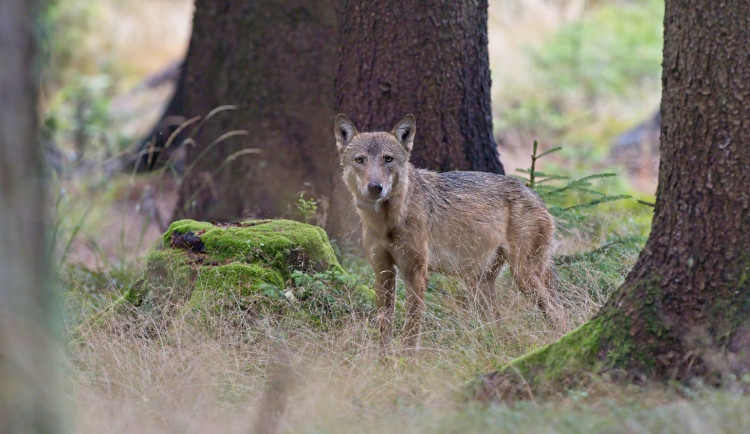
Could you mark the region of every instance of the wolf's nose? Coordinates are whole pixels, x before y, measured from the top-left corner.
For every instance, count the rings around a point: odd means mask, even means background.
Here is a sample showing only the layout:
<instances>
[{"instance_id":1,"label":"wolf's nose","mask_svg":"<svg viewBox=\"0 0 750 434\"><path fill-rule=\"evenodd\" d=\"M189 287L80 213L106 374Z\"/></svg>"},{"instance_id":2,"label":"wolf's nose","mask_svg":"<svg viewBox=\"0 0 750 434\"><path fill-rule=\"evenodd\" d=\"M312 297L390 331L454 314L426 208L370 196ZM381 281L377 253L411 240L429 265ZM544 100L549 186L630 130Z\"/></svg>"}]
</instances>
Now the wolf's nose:
<instances>
[{"instance_id":1,"label":"wolf's nose","mask_svg":"<svg viewBox=\"0 0 750 434\"><path fill-rule=\"evenodd\" d=\"M371 183L367 185L368 192L372 195L378 195L382 192L383 188L382 184L378 183Z\"/></svg>"}]
</instances>

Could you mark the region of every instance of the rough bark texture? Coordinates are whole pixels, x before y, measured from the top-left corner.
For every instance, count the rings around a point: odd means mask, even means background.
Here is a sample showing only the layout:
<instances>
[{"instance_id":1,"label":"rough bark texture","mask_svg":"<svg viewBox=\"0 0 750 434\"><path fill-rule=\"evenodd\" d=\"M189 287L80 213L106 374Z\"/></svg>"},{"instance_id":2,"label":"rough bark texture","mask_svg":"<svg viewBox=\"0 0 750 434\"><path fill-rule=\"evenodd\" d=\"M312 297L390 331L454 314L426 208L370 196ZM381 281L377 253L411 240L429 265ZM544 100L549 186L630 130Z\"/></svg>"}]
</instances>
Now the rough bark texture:
<instances>
[{"instance_id":1,"label":"rough bark texture","mask_svg":"<svg viewBox=\"0 0 750 434\"><path fill-rule=\"evenodd\" d=\"M176 216L200 219L235 219L247 217L283 216L295 213L294 203L302 191L309 197L323 198L329 194L334 180L332 168L336 166L336 154L332 134L335 56L338 33L337 23L338 1L283 0L237 1L197 0L190 46L172 109L183 108L185 117L204 116L218 106L237 105L237 110L219 112L198 129L194 136L195 143L187 146L185 169ZM240 129L247 132L216 142L223 135ZM258 149L262 153L247 153L247 149Z\"/></svg>"},{"instance_id":2,"label":"rough bark texture","mask_svg":"<svg viewBox=\"0 0 750 434\"><path fill-rule=\"evenodd\" d=\"M490 76L487 46L487 1L432 0L379 2L363 0L348 0L345 5L341 20L341 38L339 48L339 67L336 82L337 110L349 116L362 131L389 131L406 113L413 113L417 120L417 134L411 160L418 167L442 171L457 170L471 170L504 173L493 137L490 95Z\"/></svg>"},{"instance_id":3,"label":"rough bark texture","mask_svg":"<svg viewBox=\"0 0 750 434\"><path fill-rule=\"evenodd\" d=\"M649 240L625 282L591 321L554 344L519 359L503 371L483 377L478 395L482 399L517 396L557 387L560 382L574 383L591 374L619 372L628 379L685 381L698 376L714 384L732 381L750 371L750 103L750 59L747 48L750 44L750 4L677 0L666 0L662 112L662 149L656 207Z\"/></svg>"},{"instance_id":4,"label":"rough bark texture","mask_svg":"<svg viewBox=\"0 0 750 434\"><path fill-rule=\"evenodd\" d=\"M55 394L57 390L52 353L54 312L48 272L48 248L46 236L44 180L41 165L41 147L36 135L36 75L34 71L33 17L36 2L25 0L4 0L0 5L0 56L3 60L0 69L0 100L4 106L0 113L0 217L0 432L55 432L62 429Z\"/></svg>"}]
</instances>

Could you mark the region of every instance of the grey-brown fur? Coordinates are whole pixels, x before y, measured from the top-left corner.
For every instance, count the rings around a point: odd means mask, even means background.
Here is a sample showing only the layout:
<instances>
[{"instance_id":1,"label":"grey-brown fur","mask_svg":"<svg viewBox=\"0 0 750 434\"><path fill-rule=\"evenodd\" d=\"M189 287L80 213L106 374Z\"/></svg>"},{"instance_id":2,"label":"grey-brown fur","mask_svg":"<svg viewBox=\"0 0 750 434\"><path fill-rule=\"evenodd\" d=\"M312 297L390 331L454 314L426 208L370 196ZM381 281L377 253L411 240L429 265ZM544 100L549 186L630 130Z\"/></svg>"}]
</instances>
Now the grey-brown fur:
<instances>
[{"instance_id":1,"label":"grey-brown fur","mask_svg":"<svg viewBox=\"0 0 750 434\"><path fill-rule=\"evenodd\" d=\"M462 277L480 305L491 311L495 297L495 281L504 264L509 263L517 286L527 295L535 299L540 307L560 328L564 328L564 313L554 299L555 278L552 266L552 245L554 233L554 220L539 197L515 179L501 175L479 172L453 172L441 173L415 168L409 162L416 125L414 117L408 114L391 132L359 133L349 119L341 114L336 117L334 130L345 182L351 191L363 224L363 244L376 276L376 293L381 347L390 347L394 311L396 269L400 272L407 291L404 343L406 348L418 348L423 312L428 269Z\"/></svg>"}]
</instances>

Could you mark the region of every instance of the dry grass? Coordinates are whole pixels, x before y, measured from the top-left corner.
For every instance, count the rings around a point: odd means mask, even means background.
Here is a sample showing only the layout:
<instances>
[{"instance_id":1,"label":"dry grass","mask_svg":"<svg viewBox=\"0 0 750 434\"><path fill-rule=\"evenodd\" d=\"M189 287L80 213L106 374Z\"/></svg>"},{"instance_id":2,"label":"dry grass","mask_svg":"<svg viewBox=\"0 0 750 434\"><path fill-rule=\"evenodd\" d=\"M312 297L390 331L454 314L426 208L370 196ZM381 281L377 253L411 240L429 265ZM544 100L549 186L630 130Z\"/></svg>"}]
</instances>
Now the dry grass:
<instances>
[{"instance_id":1,"label":"dry grass","mask_svg":"<svg viewBox=\"0 0 750 434\"><path fill-rule=\"evenodd\" d=\"M407 427L409 432L431 431L435 421L451 415L477 422L465 412L478 410L463 400L467 384L478 375L492 371L528 351L556 340L560 336L532 302L514 289L508 272L500 277L496 320L484 319L469 305L462 287L456 280L435 275L428 296L422 350L414 357L403 357L398 353L384 359L379 356L374 318L358 313L344 320L344 324L326 331L301 319L270 316L248 321L243 313L204 316L177 309L177 314L130 308L106 313L103 320L80 326L80 316L70 315L67 387L70 402L74 404L75 432L231 432L262 431L383 432ZM561 281L561 298L568 311L571 330L596 312L607 295L592 292L602 270L579 270L577 282ZM403 293L398 297L396 330L400 328L404 318ZM70 305L74 311L79 301L72 297ZM359 273L371 273L370 269L352 268Z\"/></svg>"},{"instance_id":2,"label":"dry grass","mask_svg":"<svg viewBox=\"0 0 750 434\"><path fill-rule=\"evenodd\" d=\"M325 427L325 431L349 432L353 424L374 424L380 418L395 413L422 411L442 412L455 410L461 401L462 387L477 374L489 371L530 349L555 339L557 335L529 302L508 291L502 295L502 313L495 323L483 321L472 312L459 306L450 294L435 295L429 309L423 351L413 358L402 358L396 355L384 361L378 357L374 328L366 318L351 318L344 327L325 332L293 319L265 318L252 323L231 318L214 318L209 325L195 323L190 316L166 316L136 312L120 313L110 318L106 327L86 330L85 338L71 342L68 383L72 401L76 403L76 432L128 432L132 431L203 432L209 428L221 432L245 431L260 420L268 424L273 412L258 412L269 399L275 399L279 428L284 431L297 431Z\"/></svg>"},{"instance_id":3,"label":"dry grass","mask_svg":"<svg viewBox=\"0 0 750 434\"><path fill-rule=\"evenodd\" d=\"M76 432L222 432L267 431L379 432L405 429L410 432L434 431L437 421L454 418L471 429L482 432L483 410L463 401L467 383L525 353L553 341L560 336L534 304L513 288L508 271L500 277L496 320L483 319L468 305L464 290L456 280L434 275L428 297L422 351L413 357L379 357L373 317L361 314L352 315L341 326L326 330L299 319L270 316L250 321L241 313L199 321L188 311L168 314L133 308L109 311L106 299L119 295L137 278L142 262L133 256L147 248L159 233L149 216L126 211L142 204L149 182L120 175L108 181L109 189L77 190L76 210L93 206L96 210L76 237L98 245L96 252L115 252L98 256L100 262L72 268L107 277L105 286L84 278L67 278L63 288L70 291L68 325L69 337L66 389L75 414L71 417ZM614 271L586 261L561 268L560 297L568 312L570 330L585 321L598 309L637 255L637 249L631 249ZM593 242L583 229L562 241L570 252L586 249ZM150 229L136 246L126 233L130 218ZM397 302L397 330L403 324L404 312L402 293ZM77 243L67 261L69 265L83 258ZM371 269L352 267L355 272L371 278ZM97 321L81 322L96 312L104 312ZM615 213L598 216L599 221L623 217ZM128 264L115 278L112 269ZM64 220L74 217L74 212L61 213ZM550 423L550 419L537 421L540 427ZM163 186L163 178L150 180Z\"/></svg>"},{"instance_id":4,"label":"dry grass","mask_svg":"<svg viewBox=\"0 0 750 434\"><path fill-rule=\"evenodd\" d=\"M134 310L121 311L108 318L107 325L85 329L83 334L69 341L66 392L74 408L74 432L89 432L332 432L532 432L741 432L750 425L750 399L730 393L684 389L678 393L657 386L625 388L602 382L586 390L567 391L554 401L484 407L465 400L466 384L478 375L492 370L523 353L558 338L535 307L513 290L500 290L498 321L483 320L451 293L456 288L447 280L430 296L423 350L414 357L378 357L376 331L368 318L354 316L336 329L324 331L300 320L267 316L251 322L228 316L199 321L190 313L172 315ZM579 322L596 310L599 303L589 300L572 308Z\"/></svg>"}]
</instances>

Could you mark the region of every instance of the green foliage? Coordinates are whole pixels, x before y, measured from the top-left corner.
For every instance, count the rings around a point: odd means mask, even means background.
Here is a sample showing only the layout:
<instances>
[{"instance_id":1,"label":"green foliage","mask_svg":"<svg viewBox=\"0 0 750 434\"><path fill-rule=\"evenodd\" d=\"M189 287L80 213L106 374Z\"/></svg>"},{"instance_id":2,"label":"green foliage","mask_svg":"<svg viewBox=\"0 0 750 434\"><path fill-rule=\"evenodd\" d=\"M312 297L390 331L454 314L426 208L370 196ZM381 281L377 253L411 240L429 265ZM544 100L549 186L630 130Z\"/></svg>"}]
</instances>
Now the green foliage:
<instances>
[{"instance_id":1,"label":"green foliage","mask_svg":"<svg viewBox=\"0 0 750 434\"><path fill-rule=\"evenodd\" d=\"M643 0L632 2L614 2L596 9L579 20L565 25L540 49L531 52L542 81L559 92L580 92L588 99L622 96L635 83L658 80L660 72L662 38L663 0Z\"/></svg>"},{"instance_id":2,"label":"green foliage","mask_svg":"<svg viewBox=\"0 0 750 434\"><path fill-rule=\"evenodd\" d=\"M620 285L633 264L646 240L644 229L638 229L638 225L627 221L622 204L634 201L627 195L610 195L602 192L594 186L594 181L616 177L611 173L594 174L576 178L538 170L539 159L561 151L562 147L555 147L539 154L536 140L533 146L530 169L518 169L526 176L518 176L526 185L535 190L547 204L550 212L555 218L559 232L564 237L579 238L579 247L576 252L555 257L556 271L559 281L558 290L566 296L571 304L578 302L582 289L596 304L603 304L612 292ZM602 222L603 218L610 218L609 213L601 210L603 204L610 204L619 216L616 223L607 225ZM590 250L584 250L584 246L597 243L602 236L605 242Z\"/></svg>"},{"instance_id":3,"label":"green foliage","mask_svg":"<svg viewBox=\"0 0 750 434\"><path fill-rule=\"evenodd\" d=\"M39 29L42 53L44 53L43 70L45 89L49 94L53 95L63 86L82 72L91 73L95 70L101 70L103 66L97 59L101 58L97 53L93 53L87 45L88 38L94 32L93 20L99 12L101 6L100 2L93 0L48 0L45 7L40 15Z\"/></svg>"},{"instance_id":4,"label":"green foliage","mask_svg":"<svg viewBox=\"0 0 750 434\"><path fill-rule=\"evenodd\" d=\"M306 273L299 270L293 271L291 279L294 286L285 295L290 299L298 303L297 309L312 317L316 324L330 326L353 314L370 314L374 311L375 303L374 291L367 277L336 269L320 273Z\"/></svg>"},{"instance_id":5,"label":"green foliage","mask_svg":"<svg viewBox=\"0 0 750 434\"><path fill-rule=\"evenodd\" d=\"M493 98L499 114L496 123L500 133L510 138L512 144L520 145L515 136L524 141L534 137L568 143L576 146L575 158L587 166L603 160L614 137L651 115L659 105L664 0L639 0L626 2L614 1L587 5L578 18L570 19L537 45L527 47L522 55L527 63L522 74L511 75L502 83L506 89Z\"/></svg>"},{"instance_id":6,"label":"green foliage","mask_svg":"<svg viewBox=\"0 0 750 434\"><path fill-rule=\"evenodd\" d=\"M318 206L317 202L314 198L306 199L305 200L304 193L301 193L297 201L296 205L297 209L302 216L304 222L310 224L314 224L316 221L316 215L318 210Z\"/></svg>"},{"instance_id":7,"label":"green foliage","mask_svg":"<svg viewBox=\"0 0 750 434\"><path fill-rule=\"evenodd\" d=\"M108 158L124 149L126 142L114 128L114 121L110 111L110 102L115 94L115 72L109 65L104 54L91 44L95 31L93 24L102 6L100 2L89 0L51 0L46 2L39 17L38 30L42 54L41 59L42 86L43 130L46 139L65 151L75 151L74 159L78 161L84 154L102 160Z\"/></svg>"},{"instance_id":8,"label":"green foliage","mask_svg":"<svg viewBox=\"0 0 750 434\"><path fill-rule=\"evenodd\" d=\"M534 140L531 158L531 167L527 169L517 169L517 171L526 175L526 177L516 176L526 182L527 186L535 190L546 203L551 214L556 218L558 229L566 233L575 228L579 228L587 218L585 211L602 204L630 198L630 195L609 195L592 188L594 180L614 177L615 173L600 173L589 175L579 178L573 178L563 175L544 172L537 170L537 161L541 158L560 151L563 147L556 147L537 155L538 143Z\"/></svg>"},{"instance_id":9,"label":"green foliage","mask_svg":"<svg viewBox=\"0 0 750 434\"><path fill-rule=\"evenodd\" d=\"M102 26L112 14L113 3L94 0L48 0L43 2L36 27L41 52L39 66L42 79L40 89L44 137L65 153L73 154L71 160L79 161L85 155L87 162L100 162L124 151L131 143L123 131L123 125L134 120L126 112L128 107L112 110L111 102L117 96L122 94L128 75L128 69L123 62L117 63L118 53L114 46L119 35L108 26Z\"/></svg>"},{"instance_id":10,"label":"green foliage","mask_svg":"<svg viewBox=\"0 0 750 434\"><path fill-rule=\"evenodd\" d=\"M75 158L80 159L85 153L89 157L93 157L98 161L102 161L123 151L129 144L114 128L115 122L110 111L110 102L114 95L111 76L104 74L90 76L82 75L70 80L49 102L44 121L44 131L48 138L57 144L64 144L75 150Z\"/></svg>"},{"instance_id":11,"label":"green foliage","mask_svg":"<svg viewBox=\"0 0 750 434\"><path fill-rule=\"evenodd\" d=\"M623 236L611 235L603 245L592 250L557 256L555 260L557 277L562 283L558 289L562 291L571 292L571 288L586 288L589 296L598 303L603 304L614 290L622 283L646 241L645 237L639 234L632 234Z\"/></svg>"}]
</instances>

